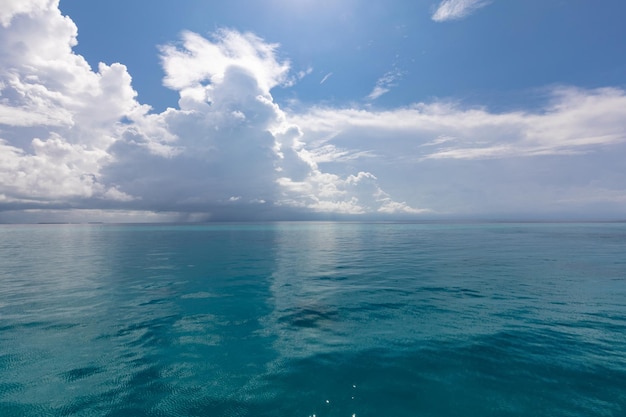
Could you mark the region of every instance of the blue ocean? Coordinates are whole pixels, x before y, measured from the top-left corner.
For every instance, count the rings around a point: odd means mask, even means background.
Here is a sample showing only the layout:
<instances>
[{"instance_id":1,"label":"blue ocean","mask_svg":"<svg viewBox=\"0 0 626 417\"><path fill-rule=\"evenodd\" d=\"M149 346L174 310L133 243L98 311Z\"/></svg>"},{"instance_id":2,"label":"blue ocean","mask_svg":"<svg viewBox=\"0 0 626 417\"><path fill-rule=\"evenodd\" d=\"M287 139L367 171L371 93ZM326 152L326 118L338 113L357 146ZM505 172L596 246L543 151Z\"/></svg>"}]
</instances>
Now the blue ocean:
<instances>
[{"instance_id":1,"label":"blue ocean","mask_svg":"<svg viewBox=\"0 0 626 417\"><path fill-rule=\"evenodd\" d=\"M287 223L183 225L0 225L0 416L270 416L277 417L626 416L626 223L352 223L297 222Z\"/></svg>"}]
</instances>

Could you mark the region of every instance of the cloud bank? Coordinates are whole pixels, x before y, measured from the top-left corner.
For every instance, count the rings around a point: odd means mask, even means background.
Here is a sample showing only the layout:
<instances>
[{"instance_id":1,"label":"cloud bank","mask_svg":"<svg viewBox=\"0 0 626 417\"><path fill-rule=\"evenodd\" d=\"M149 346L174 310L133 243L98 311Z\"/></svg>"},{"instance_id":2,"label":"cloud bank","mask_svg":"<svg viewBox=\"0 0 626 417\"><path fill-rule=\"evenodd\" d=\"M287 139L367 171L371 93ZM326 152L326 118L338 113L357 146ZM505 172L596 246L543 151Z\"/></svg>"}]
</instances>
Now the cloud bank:
<instances>
[{"instance_id":1,"label":"cloud bank","mask_svg":"<svg viewBox=\"0 0 626 417\"><path fill-rule=\"evenodd\" d=\"M587 90L569 87L551 89L549 99L544 106L533 111L492 112L484 108L469 108L453 102L418 103L409 107L376 111L353 108L342 109L318 107L292 118L306 133L303 140L316 146L317 151L311 151L323 168L339 171L353 159L360 161L361 167L372 172L385 172L378 181L390 194L399 195L411 204L421 203L438 214L487 215L505 217L550 216L581 217L606 216L619 217L626 211L626 168L619 157L626 149L626 91L615 87Z\"/></svg>"},{"instance_id":2,"label":"cloud bank","mask_svg":"<svg viewBox=\"0 0 626 417\"><path fill-rule=\"evenodd\" d=\"M443 100L384 110L372 110L369 103L395 84L399 73L385 74L365 102L342 108L317 106L298 111L282 108L272 95L272 89L293 86L304 74L292 74L290 61L278 57L279 46L250 33L222 29L207 37L184 31L178 41L160 47L165 86L179 93L178 106L158 113L138 101L125 65L100 63L95 69L72 50L77 43L77 28L70 18L60 14L57 1L30 0L0 8L0 221L96 220L111 221L246 220L365 216L376 218L479 215L483 213L510 215L529 213L613 216L626 212L626 169L620 157L626 150L626 91L619 88L584 89L568 86L550 89L547 102L534 110L499 112ZM448 16L461 16L484 3L447 1L441 4Z\"/></svg>"},{"instance_id":3,"label":"cloud bank","mask_svg":"<svg viewBox=\"0 0 626 417\"><path fill-rule=\"evenodd\" d=\"M432 15L432 21L441 22L452 20L458 20L464 18L478 9L487 5L492 2L489 0L443 0Z\"/></svg>"},{"instance_id":4,"label":"cloud bank","mask_svg":"<svg viewBox=\"0 0 626 417\"><path fill-rule=\"evenodd\" d=\"M293 118L294 122L311 134L309 140L314 143L325 142L325 136L333 143L357 143L348 138L358 135L360 143L367 142L369 151L377 154L412 155L416 160L437 159L463 159L468 160L583 154L596 151L600 147L626 143L626 91L616 88L605 88L586 90L569 87L561 87L551 90L549 103L534 112L522 111L494 113L484 108L467 108L451 102L418 103L406 108L378 111L362 109L340 109L319 107Z\"/></svg>"}]
</instances>

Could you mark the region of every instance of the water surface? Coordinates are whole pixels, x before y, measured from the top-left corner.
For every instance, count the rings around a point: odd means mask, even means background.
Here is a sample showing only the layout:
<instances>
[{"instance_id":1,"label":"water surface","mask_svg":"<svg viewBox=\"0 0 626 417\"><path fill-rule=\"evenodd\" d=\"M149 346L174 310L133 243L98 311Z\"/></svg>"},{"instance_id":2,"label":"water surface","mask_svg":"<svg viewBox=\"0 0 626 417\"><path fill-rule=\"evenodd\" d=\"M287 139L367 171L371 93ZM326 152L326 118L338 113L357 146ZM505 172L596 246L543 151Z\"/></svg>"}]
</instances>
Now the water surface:
<instances>
[{"instance_id":1,"label":"water surface","mask_svg":"<svg viewBox=\"0 0 626 417\"><path fill-rule=\"evenodd\" d=\"M161 225L0 225L0 416L10 416L468 416L626 416L626 223L558 224L444 224L270 223L187 226Z\"/></svg>"}]
</instances>

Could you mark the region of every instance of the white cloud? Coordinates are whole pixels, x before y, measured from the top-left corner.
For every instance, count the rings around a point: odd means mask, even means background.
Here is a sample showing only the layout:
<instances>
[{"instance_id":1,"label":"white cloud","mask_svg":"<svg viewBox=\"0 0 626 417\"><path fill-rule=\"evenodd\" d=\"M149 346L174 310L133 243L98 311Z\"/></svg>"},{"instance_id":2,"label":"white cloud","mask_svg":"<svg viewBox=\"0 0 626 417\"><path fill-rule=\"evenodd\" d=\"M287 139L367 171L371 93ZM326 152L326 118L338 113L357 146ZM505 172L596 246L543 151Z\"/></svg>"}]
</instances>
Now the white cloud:
<instances>
[{"instance_id":1,"label":"white cloud","mask_svg":"<svg viewBox=\"0 0 626 417\"><path fill-rule=\"evenodd\" d=\"M292 206L305 208L320 212L327 212L353 215L376 214L417 214L430 213L429 209L416 209L404 202L396 202L380 188L374 175L368 172L360 172L356 175L350 175L344 178L334 174L325 173L316 170L303 182L294 182L287 178L281 179L285 197L284 202Z\"/></svg>"},{"instance_id":2,"label":"white cloud","mask_svg":"<svg viewBox=\"0 0 626 417\"><path fill-rule=\"evenodd\" d=\"M440 145L444 143L452 142L456 139L454 137L443 135L439 136L433 140L422 144L419 146L435 146Z\"/></svg>"},{"instance_id":3,"label":"white cloud","mask_svg":"<svg viewBox=\"0 0 626 417\"><path fill-rule=\"evenodd\" d=\"M58 6L59 0L21 0L17 1L11 0L0 0L0 24L6 28L11 22L14 16L21 14L30 14L40 12Z\"/></svg>"},{"instance_id":4,"label":"white cloud","mask_svg":"<svg viewBox=\"0 0 626 417\"><path fill-rule=\"evenodd\" d=\"M397 82L403 73L395 69L386 73L382 77L378 79L375 86L372 91L367 97L368 100L375 100L388 92L397 85Z\"/></svg>"},{"instance_id":5,"label":"white cloud","mask_svg":"<svg viewBox=\"0 0 626 417\"><path fill-rule=\"evenodd\" d=\"M301 70L296 73L295 76L288 77L288 79L284 82L282 83L283 87L292 87L307 76L311 74L313 72L313 68L310 67L305 70Z\"/></svg>"},{"instance_id":6,"label":"white cloud","mask_svg":"<svg viewBox=\"0 0 626 417\"><path fill-rule=\"evenodd\" d=\"M389 88L384 87L380 85L376 85L372 91L367 97L370 100L374 100L385 94L390 91Z\"/></svg>"},{"instance_id":7,"label":"white cloud","mask_svg":"<svg viewBox=\"0 0 626 417\"><path fill-rule=\"evenodd\" d=\"M140 146L146 135L135 135L129 140L120 141L113 149L116 161L106 170L108 179L132 195L141 195L143 204L154 204L169 210L188 210L203 207L212 210L230 209L233 203L254 207L271 205L310 211L335 211L345 213L375 212L383 205L405 213L411 209L407 206L389 206L390 197L364 203L366 196L357 194L364 187L358 185L345 189L347 178L322 172L312 156L299 140L302 134L298 126L289 122L288 117L273 100L270 89L282 83L289 83L289 63L278 59L274 45L267 44L257 36L223 29L211 41L189 32L183 34L183 43L162 48L162 62L166 73L165 84L180 92L180 110L170 109L157 117L161 125L176 138L167 144L181 150L170 158L143 152ZM132 176L135 171L139 178Z\"/></svg>"},{"instance_id":8,"label":"white cloud","mask_svg":"<svg viewBox=\"0 0 626 417\"><path fill-rule=\"evenodd\" d=\"M589 152L598 147L626 142L626 91L615 88L606 88L590 90L563 87L553 90L551 103L534 112L522 111L499 113L493 113L483 108L464 108L453 103L440 102L416 104L410 107L383 111L372 111L361 109L314 108L309 112L295 116L292 120L308 132L307 142L327 146L330 140L334 146L345 143L356 145L350 138L358 135L360 150L365 146L376 154L397 149L401 155L409 152L417 158L428 159L474 159L524 157L540 155L553 155Z\"/></svg>"},{"instance_id":9,"label":"white cloud","mask_svg":"<svg viewBox=\"0 0 626 417\"><path fill-rule=\"evenodd\" d=\"M334 73L330 72L328 73L321 79L320 84L324 84L333 74Z\"/></svg>"},{"instance_id":10,"label":"white cloud","mask_svg":"<svg viewBox=\"0 0 626 417\"><path fill-rule=\"evenodd\" d=\"M211 94L212 85L219 84L223 79L228 69L237 67L244 68L252 75L263 94L268 94L270 89L287 81L287 76L290 66L288 61L278 61L275 54L278 44L268 44L262 39L251 33L242 33L232 30L222 29L215 33L212 40L206 39L199 35L191 32L183 32L181 45L167 45L162 47L163 65L166 75L163 83L168 87L183 92L188 89L197 89L204 90L205 96L209 102L213 101Z\"/></svg>"},{"instance_id":11,"label":"white cloud","mask_svg":"<svg viewBox=\"0 0 626 417\"><path fill-rule=\"evenodd\" d=\"M492 2L489 0L443 0L435 11L432 16L432 20L439 22L462 19L476 10L485 6Z\"/></svg>"},{"instance_id":12,"label":"white cloud","mask_svg":"<svg viewBox=\"0 0 626 417\"><path fill-rule=\"evenodd\" d=\"M359 108L315 108L289 118L305 132L302 141L311 155L320 155L318 164L325 170L347 175L345 168L357 166L360 171L376 173L381 187L391 194L406 201L413 207L427 207L438 213L524 213L577 210L577 215L586 215L585 204L593 205L597 199L594 195L620 196L625 192L626 168L618 157L626 146L626 91L616 88L586 90L569 87L554 89L550 102L533 111L491 112L484 108L469 108L450 102L421 103L409 107L382 111L375 111ZM611 209L614 214L626 208L624 201L615 198ZM345 155L354 155L364 153L361 157L348 161L338 160ZM595 188L615 190L610 194L588 191ZM336 159L324 157L333 150L340 153ZM579 190L587 190L587 194L578 195Z\"/></svg>"},{"instance_id":13,"label":"white cloud","mask_svg":"<svg viewBox=\"0 0 626 417\"><path fill-rule=\"evenodd\" d=\"M0 32L0 112L0 146L2 150L0 169L0 184L5 203L17 203L24 202L46 204L68 203L71 199L128 200L132 198L112 185L106 185L99 180L100 169L111 160L105 149L114 142L119 120L125 114L140 108L134 98L136 94L130 86L130 77L122 64L100 65L98 72L93 72L85 60L71 51L76 42L77 28L70 19L61 15L58 9L58 1L25 1L3 4Z\"/></svg>"},{"instance_id":14,"label":"white cloud","mask_svg":"<svg viewBox=\"0 0 626 417\"><path fill-rule=\"evenodd\" d=\"M180 93L179 106L157 114L138 102L124 64L100 64L95 71L71 49L76 45L77 27L59 12L57 2L31 2L2 10L0 33L0 207L2 218L16 219L19 209L29 209L31 218L42 219L44 209L61 219L60 210L72 207L77 217L93 219L108 209L114 219L140 212L151 218L202 219L301 216L322 212L356 215L407 215L460 213L580 210L601 204L613 213L625 210L626 169L619 155L626 151L626 91L616 88L586 90L567 86L552 90L552 100L539 109L496 113L484 108L472 108L449 102L419 103L408 107L376 112L366 108L314 107L299 113L284 110L272 99L271 88L288 85L309 73L310 69L291 77L289 62L278 57L277 46L251 34L222 29L209 39L186 31L180 42L161 48L165 85ZM394 86L401 74L394 70L381 77L369 97L374 100Z\"/></svg>"}]
</instances>

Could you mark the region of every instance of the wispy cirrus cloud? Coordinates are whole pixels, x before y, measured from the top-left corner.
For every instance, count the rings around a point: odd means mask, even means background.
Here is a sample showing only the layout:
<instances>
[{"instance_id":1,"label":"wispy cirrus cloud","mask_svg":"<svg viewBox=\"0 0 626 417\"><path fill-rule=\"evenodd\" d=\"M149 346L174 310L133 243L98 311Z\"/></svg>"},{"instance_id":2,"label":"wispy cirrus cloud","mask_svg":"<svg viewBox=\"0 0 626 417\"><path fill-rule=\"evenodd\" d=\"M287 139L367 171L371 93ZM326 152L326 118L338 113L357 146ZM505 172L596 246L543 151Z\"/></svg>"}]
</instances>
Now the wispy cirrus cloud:
<instances>
[{"instance_id":1,"label":"wispy cirrus cloud","mask_svg":"<svg viewBox=\"0 0 626 417\"><path fill-rule=\"evenodd\" d=\"M334 73L330 72L328 73L321 79L320 84L322 84L326 82L333 74Z\"/></svg>"},{"instance_id":2,"label":"wispy cirrus cloud","mask_svg":"<svg viewBox=\"0 0 626 417\"><path fill-rule=\"evenodd\" d=\"M455 103L445 102L419 103L409 107L378 111L354 108L350 109L315 108L307 113L295 116L292 120L303 129L307 142L321 147L331 144L346 151L352 146L367 147L369 155L392 155L398 157L411 154L420 159L447 159L470 160L558 155L569 155L590 153L605 147L626 143L626 91L618 88L603 88L588 90L571 87L560 87L552 89L550 100L545 106L534 111L516 111L496 113L484 108L465 108Z\"/></svg>"},{"instance_id":3,"label":"wispy cirrus cloud","mask_svg":"<svg viewBox=\"0 0 626 417\"><path fill-rule=\"evenodd\" d=\"M432 20L439 22L462 19L476 10L485 6L492 2L489 0L443 0L440 4L432 16Z\"/></svg>"},{"instance_id":4,"label":"wispy cirrus cloud","mask_svg":"<svg viewBox=\"0 0 626 417\"><path fill-rule=\"evenodd\" d=\"M397 85L397 82L403 75L401 71L397 69L392 69L394 70L389 71L377 80L376 85L367 97L367 99L372 101L376 99L390 91L394 87Z\"/></svg>"}]
</instances>

